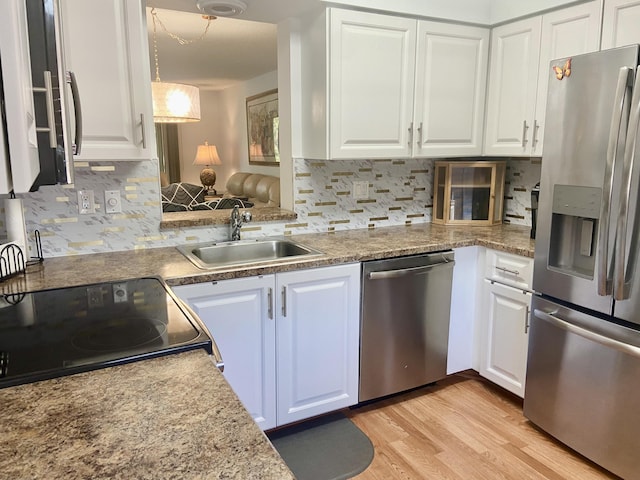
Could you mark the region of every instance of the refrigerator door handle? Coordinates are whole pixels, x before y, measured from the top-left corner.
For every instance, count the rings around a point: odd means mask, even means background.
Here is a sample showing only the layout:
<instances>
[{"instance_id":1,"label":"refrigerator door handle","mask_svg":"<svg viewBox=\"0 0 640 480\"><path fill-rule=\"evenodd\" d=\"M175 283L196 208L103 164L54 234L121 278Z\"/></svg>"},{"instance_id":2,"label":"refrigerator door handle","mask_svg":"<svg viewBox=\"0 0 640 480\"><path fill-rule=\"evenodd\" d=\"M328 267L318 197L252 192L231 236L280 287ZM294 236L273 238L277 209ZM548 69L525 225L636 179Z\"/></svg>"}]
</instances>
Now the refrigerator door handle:
<instances>
[{"instance_id":1,"label":"refrigerator door handle","mask_svg":"<svg viewBox=\"0 0 640 480\"><path fill-rule=\"evenodd\" d=\"M635 83L631 103L631 108L625 146L619 211L617 223L615 257L613 295L615 300L624 300L629 298L630 292L630 284L626 282L626 272L629 260L626 254L626 243L629 220L628 216L630 195L635 156L635 149L640 121L640 67L636 69ZM633 229L633 218L631 220Z\"/></svg>"},{"instance_id":2,"label":"refrigerator door handle","mask_svg":"<svg viewBox=\"0 0 640 480\"><path fill-rule=\"evenodd\" d=\"M602 335L582 327L566 321L561 318L556 316L556 311L546 312L538 309L534 309L534 316L539 319L547 322L555 326L564 330L580 336L586 339L614 349L627 354L640 358L640 348L634 345L628 344L616 339Z\"/></svg>"},{"instance_id":3,"label":"refrigerator door handle","mask_svg":"<svg viewBox=\"0 0 640 480\"><path fill-rule=\"evenodd\" d=\"M624 110L624 105L629 83L630 76L633 70L628 67L622 67L619 71L612 117L607 150L602 200L600 212L600 223L598 231L597 264L597 290L599 296L606 296L611 294L611 287L608 274L608 261L610 221L610 212L613 187L614 171L618 142Z\"/></svg>"}]
</instances>

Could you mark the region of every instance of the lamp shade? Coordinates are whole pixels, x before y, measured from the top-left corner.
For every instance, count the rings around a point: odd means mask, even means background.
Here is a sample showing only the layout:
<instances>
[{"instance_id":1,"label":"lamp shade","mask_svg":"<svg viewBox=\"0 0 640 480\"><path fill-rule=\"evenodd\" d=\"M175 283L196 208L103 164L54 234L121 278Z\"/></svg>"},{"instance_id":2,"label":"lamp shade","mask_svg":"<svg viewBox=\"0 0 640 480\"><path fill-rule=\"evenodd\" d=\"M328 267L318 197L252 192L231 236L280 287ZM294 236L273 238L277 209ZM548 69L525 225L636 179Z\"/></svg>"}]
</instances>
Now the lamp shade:
<instances>
[{"instance_id":1,"label":"lamp shade","mask_svg":"<svg viewBox=\"0 0 640 480\"><path fill-rule=\"evenodd\" d=\"M200 110L199 89L194 86L183 84L154 81L152 81L153 110L154 122L159 123L179 123L199 121L201 117Z\"/></svg>"},{"instance_id":2,"label":"lamp shade","mask_svg":"<svg viewBox=\"0 0 640 480\"><path fill-rule=\"evenodd\" d=\"M193 165L221 165L221 161L218 155L217 149L215 145L209 145L206 141L205 144L198 146L196 156L194 160Z\"/></svg>"}]
</instances>

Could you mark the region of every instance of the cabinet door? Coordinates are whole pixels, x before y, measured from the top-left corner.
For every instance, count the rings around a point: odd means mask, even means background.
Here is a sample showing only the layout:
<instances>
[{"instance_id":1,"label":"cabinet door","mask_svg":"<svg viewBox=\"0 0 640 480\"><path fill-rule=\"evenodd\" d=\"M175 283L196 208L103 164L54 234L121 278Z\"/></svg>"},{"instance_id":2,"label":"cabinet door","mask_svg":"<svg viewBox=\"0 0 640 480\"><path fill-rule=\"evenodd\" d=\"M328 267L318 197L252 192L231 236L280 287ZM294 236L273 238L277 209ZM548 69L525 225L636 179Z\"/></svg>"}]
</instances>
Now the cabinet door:
<instances>
[{"instance_id":1,"label":"cabinet door","mask_svg":"<svg viewBox=\"0 0 640 480\"><path fill-rule=\"evenodd\" d=\"M482 141L489 40L489 29L423 21L419 21L418 26L417 61L414 116L416 132L414 156L480 155L482 151Z\"/></svg>"},{"instance_id":2,"label":"cabinet door","mask_svg":"<svg viewBox=\"0 0 640 480\"><path fill-rule=\"evenodd\" d=\"M549 81L555 81L555 75L552 75L551 61L580 54L597 51L599 47L600 29L600 7L599 2L594 1L553 12L542 17L542 28L537 97L532 137L532 155L541 156L543 149L543 141L547 94Z\"/></svg>"},{"instance_id":3,"label":"cabinet door","mask_svg":"<svg viewBox=\"0 0 640 480\"><path fill-rule=\"evenodd\" d=\"M416 20L361 12L332 9L330 20L330 109L329 141L331 158L393 158L410 156L412 129Z\"/></svg>"},{"instance_id":4,"label":"cabinet door","mask_svg":"<svg viewBox=\"0 0 640 480\"><path fill-rule=\"evenodd\" d=\"M281 303L277 311L277 340L278 426L355 404L358 400L360 297L360 264L352 264L324 268L283 273L277 275L277 289Z\"/></svg>"},{"instance_id":5,"label":"cabinet door","mask_svg":"<svg viewBox=\"0 0 640 480\"><path fill-rule=\"evenodd\" d=\"M64 44L63 49L67 68L74 72L77 80L82 114L82 145L80 154L75 157L76 161L91 160L143 160L155 157L155 139L152 116L150 75L146 23L141 2L137 0L60 0Z\"/></svg>"},{"instance_id":6,"label":"cabinet door","mask_svg":"<svg viewBox=\"0 0 640 480\"><path fill-rule=\"evenodd\" d=\"M219 348L225 364L224 375L233 389L256 422L263 430L276 427L275 332L275 320L273 316L273 299L274 275L262 277L256 277L228 280L212 284L208 283L175 287L173 289L177 295L191 307L206 326Z\"/></svg>"},{"instance_id":7,"label":"cabinet door","mask_svg":"<svg viewBox=\"0 0 640 480\"><path fill-rule=\"evenodd\" d=\"M640 4L640 0L604 0L601 48L602 50L634 44L640 43Z\"/></svg>"},{"instance_id":8,"label":"cabinet door","mask_svg":"<svg viewBox=\"0 0 640 480\"><path fill-rule=\"evenodd\" d=\"M27 15L24 1L16 0L3 0L0 4L0 16L4 21L0 31L0 56L2 60L0 78L0 86L4 91L2 112L0 112L0 123L4 123L2 118L6 112L6 135L11 141L6 145L3 125L0 125L0 194L6 194L13 190L16 193L25 193L29 191L40 171L33 96L28 35L27 30Z\"/></svg>"},{"instance_id":9,"label":"cabinet door","mask_svg":"<svg viewBox=\"0 0 640 480\"><path fill-rule=\"evenodd\" d=\"M521 397L524 395L527 355L528 330L531 300L531 293L485 280L485 299L486 303L483 311L486 316L484 324L484 338L482 342L480 369L481 375Z\"/></svg>"},{"instance_id":10,"label":"cabinet door","mask_svg":"<svg viewBox=\"0 0 640 480\"><path fill-rule=\"evenodd\" d=\"M485 155L528 155L531 150L531 133L535 110L540 41L541 17L538 16L498 27L492 30L491 41L489 84L487 102L487 113L485 139Z\"/></svg>"}]
</instances>

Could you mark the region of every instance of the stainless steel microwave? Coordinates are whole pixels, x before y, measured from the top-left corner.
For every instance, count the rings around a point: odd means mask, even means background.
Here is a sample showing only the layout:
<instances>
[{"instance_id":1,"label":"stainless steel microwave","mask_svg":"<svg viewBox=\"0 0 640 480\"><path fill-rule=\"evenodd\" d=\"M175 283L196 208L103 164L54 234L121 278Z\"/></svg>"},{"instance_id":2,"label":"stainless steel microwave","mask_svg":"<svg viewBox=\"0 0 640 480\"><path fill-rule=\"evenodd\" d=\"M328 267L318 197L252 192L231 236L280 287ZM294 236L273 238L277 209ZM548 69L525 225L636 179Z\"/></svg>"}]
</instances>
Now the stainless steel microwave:
<instances>
[{"instance_id":1,"label":"stainless steel microwave","mask_svg":"<svg viewBox=\"0 0 640 480\"><path fill-rule=\"evenodd\" d=\"M81 141L81 112L73 73L65 71L57 0L1 0L0 5L0 77L3 113L3 125L0 131L0 193L23 193L37 190L40 185L68 184L73 183L73 155L78 153Z\"/></svg>"}]
</instances>

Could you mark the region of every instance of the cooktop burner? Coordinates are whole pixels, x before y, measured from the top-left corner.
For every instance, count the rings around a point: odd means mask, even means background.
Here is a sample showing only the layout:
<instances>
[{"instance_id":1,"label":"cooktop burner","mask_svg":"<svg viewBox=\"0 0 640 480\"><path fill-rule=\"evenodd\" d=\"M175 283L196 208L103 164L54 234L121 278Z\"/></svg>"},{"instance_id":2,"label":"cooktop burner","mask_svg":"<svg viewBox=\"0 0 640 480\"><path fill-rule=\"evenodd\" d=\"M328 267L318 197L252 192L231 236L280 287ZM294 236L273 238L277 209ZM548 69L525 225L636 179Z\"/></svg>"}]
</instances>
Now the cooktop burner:
<instances>
[{"instance_id":1,"label":"cooktop burner","mask_svg":"<svg viewBox=\"0 0 640 480\"><path fill-rule=\"evenodd\" d=\"M211 341L195 319L191 318L165 284L158 278L137 279L26 293L4 297L0 295L0 388L79 372L161 355L204 347L211 354Z\"/></svg>"}]
</instances>

